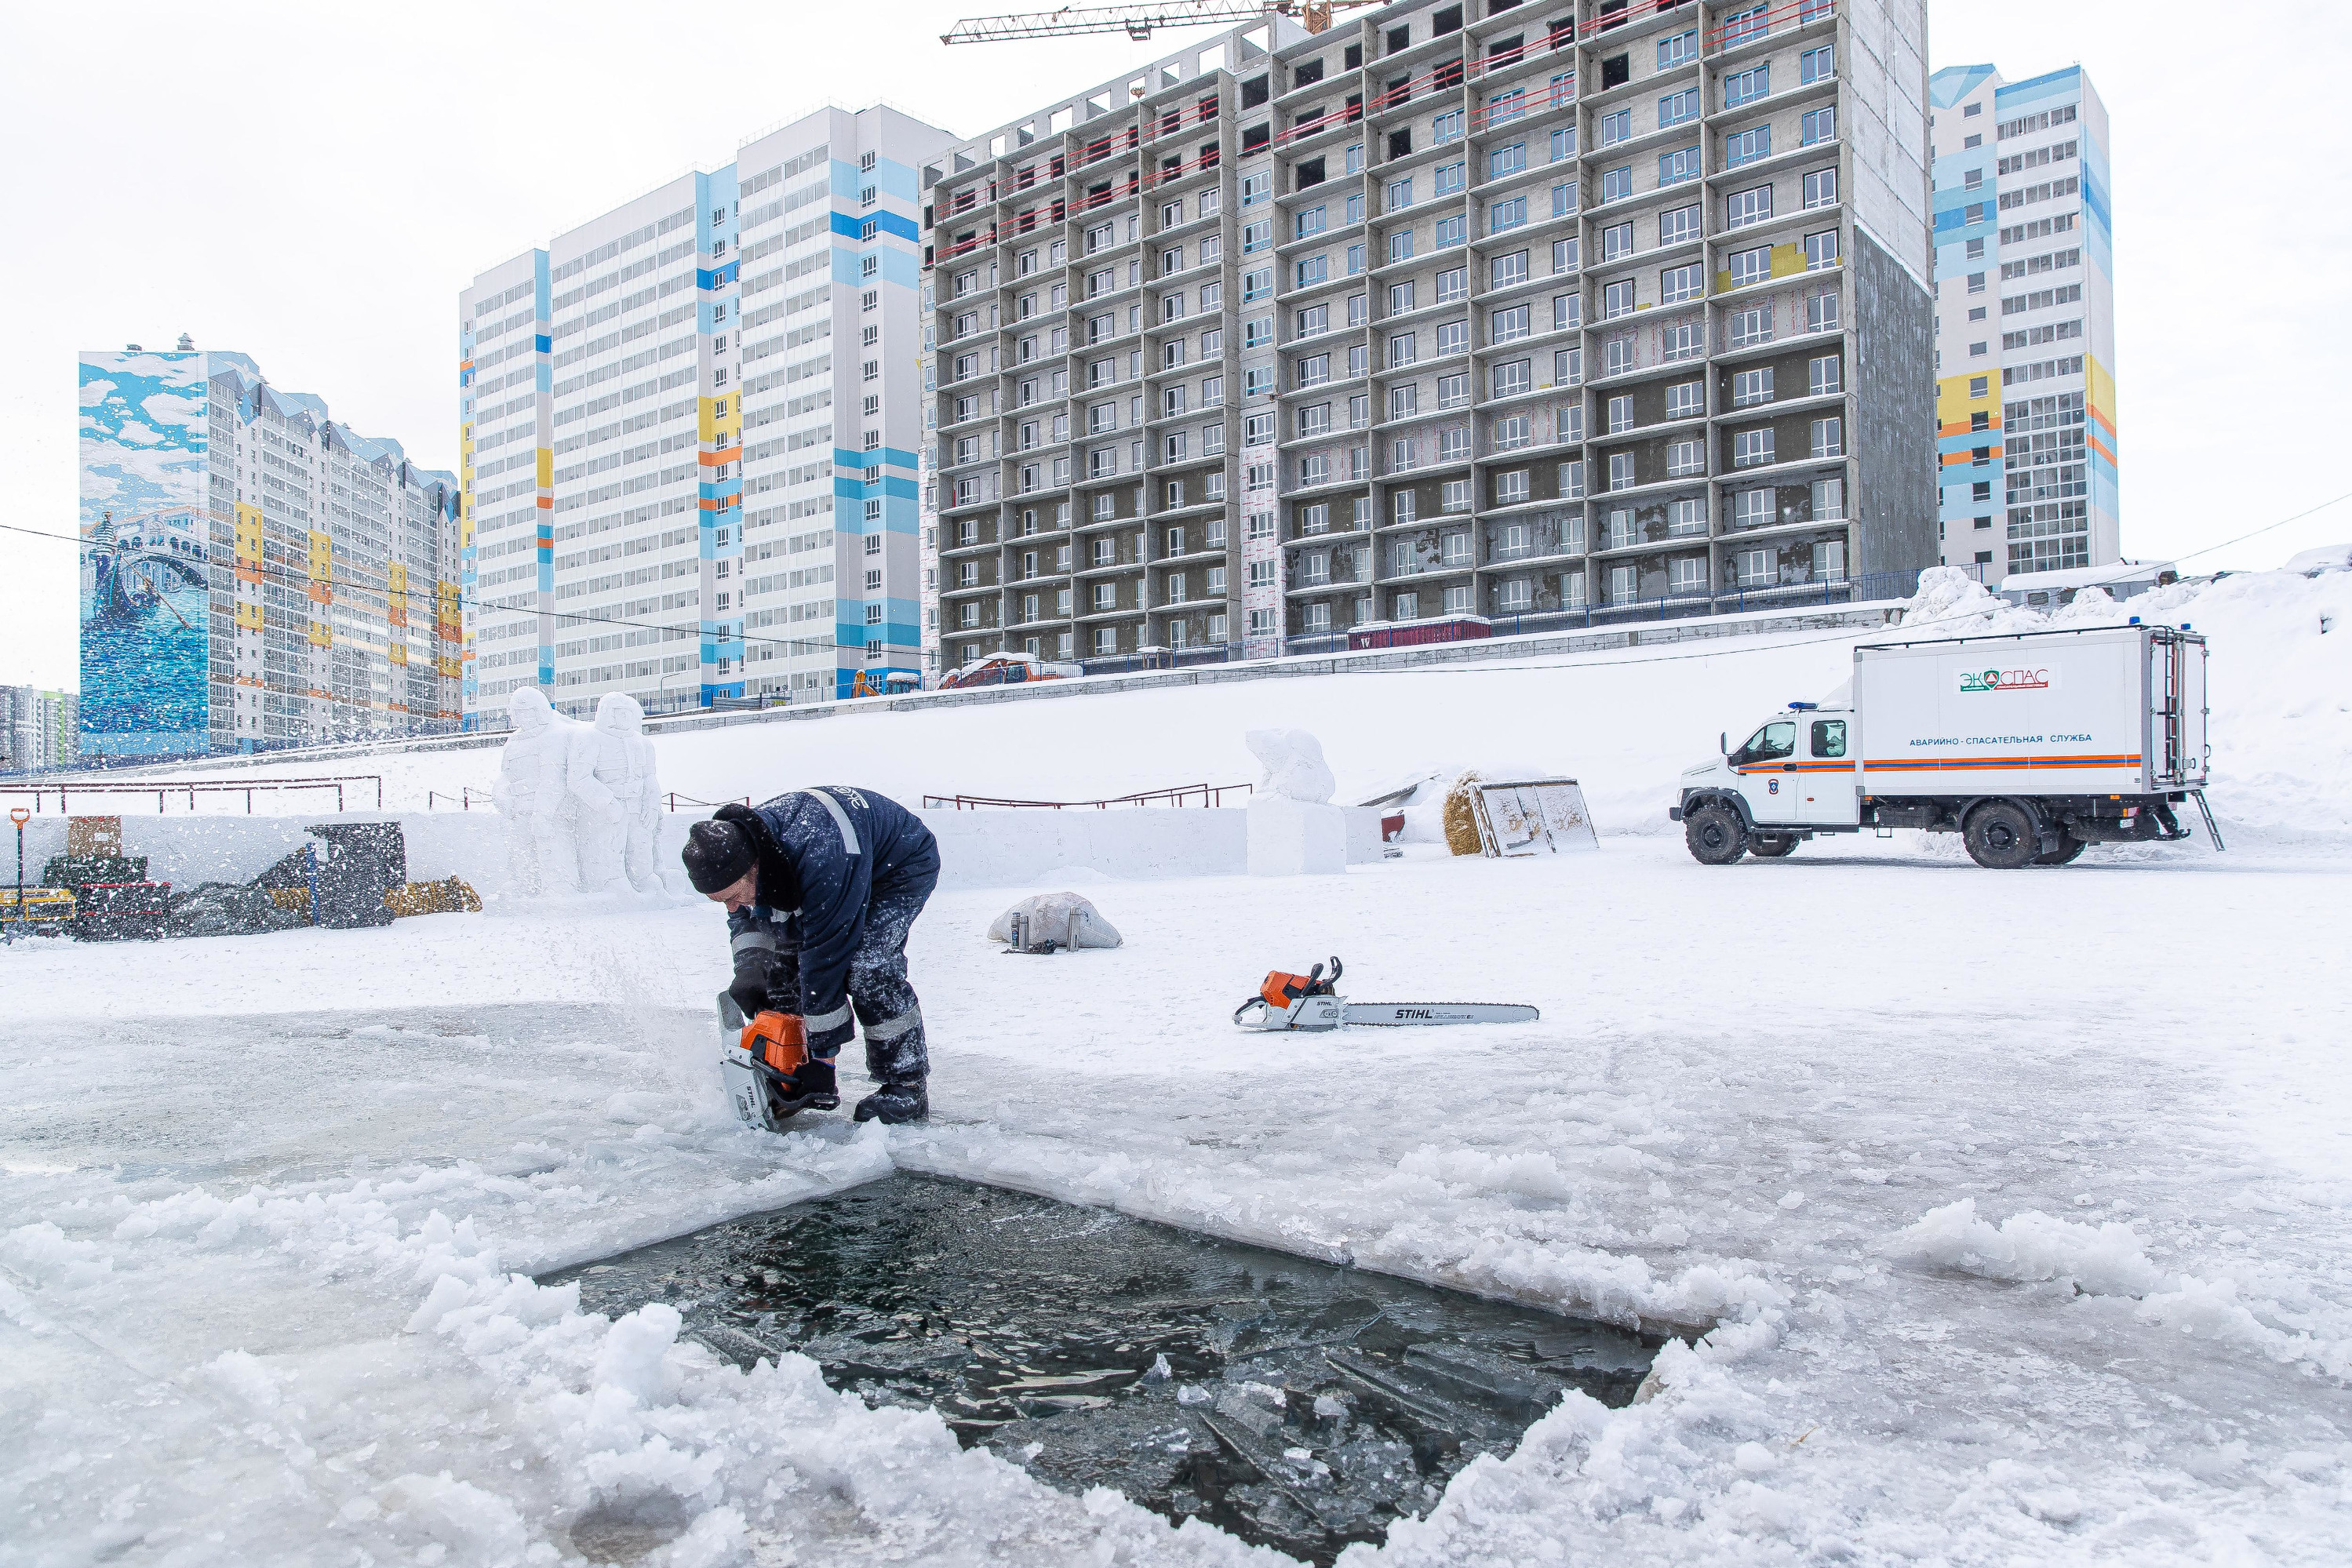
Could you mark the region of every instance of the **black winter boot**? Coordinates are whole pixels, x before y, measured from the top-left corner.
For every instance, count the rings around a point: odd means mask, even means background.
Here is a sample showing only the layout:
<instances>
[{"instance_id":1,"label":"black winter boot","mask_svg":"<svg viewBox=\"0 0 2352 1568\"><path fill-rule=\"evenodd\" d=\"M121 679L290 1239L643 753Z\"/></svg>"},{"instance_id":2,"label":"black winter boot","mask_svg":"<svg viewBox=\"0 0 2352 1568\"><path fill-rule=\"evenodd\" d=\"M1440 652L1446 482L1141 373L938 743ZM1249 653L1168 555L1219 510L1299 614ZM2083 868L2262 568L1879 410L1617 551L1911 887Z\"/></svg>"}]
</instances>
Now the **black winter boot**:
<instances>
[{"instance_id":1,"label":"black winter boot","mask_svg":"<svg viewBox=\"0 0 2352 1568\"><path fill-rule=\"evenodd\" d=\"M866 1026L867 1071L879 1086L857 1103L853 1118L859 1123L877 1119L890 1125L926 1120L929 1109L927 1090L928 1057L924 1030L919 1009L912 1008L898 1018Z\"/></svg>"},{"instance_id":2,"label":"black winter boot","mask_svg":"<svg viewBox=\"0 0 2352 1568\"><path fill-rule=\"evenodd\" d=\"M854 1110L854 1120L860 1123L875 1119L892 1125L927 1120L929 1109L926 1083L921 1078L909 1081L885 1083L859 1102Z\"/></svg>"}]
</instances>

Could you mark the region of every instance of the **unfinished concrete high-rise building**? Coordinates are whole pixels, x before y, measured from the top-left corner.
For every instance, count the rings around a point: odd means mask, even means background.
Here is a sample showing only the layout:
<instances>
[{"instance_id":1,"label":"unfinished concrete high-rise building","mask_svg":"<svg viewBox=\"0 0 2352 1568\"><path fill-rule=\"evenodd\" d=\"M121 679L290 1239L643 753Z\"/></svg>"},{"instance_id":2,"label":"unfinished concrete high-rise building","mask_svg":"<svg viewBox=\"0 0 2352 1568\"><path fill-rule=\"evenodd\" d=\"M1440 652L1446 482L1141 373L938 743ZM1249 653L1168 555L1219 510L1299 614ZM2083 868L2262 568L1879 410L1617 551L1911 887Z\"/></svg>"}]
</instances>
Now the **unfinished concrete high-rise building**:
<instances>
[{"instance_id":1,"label":"unfinished concrete high-rise building","mask_svg":"<svg viewBox=\"0 0 2352 1568\"><path fill-rule=\"evenodd\" d=\"M1311 36L1277 16L1060 100L951 150L926 171L937 424L927 497L928 634L937 668L1001 651L1064 658L1208 648L1250 656L1335 644L1349 630L1467 614L1541 619L1750 609L1833 592L1901 592L1936 557L1924 7L1915 0L1583 5L1470 0L1354 12Z\"/></svg>"}]
</instances>

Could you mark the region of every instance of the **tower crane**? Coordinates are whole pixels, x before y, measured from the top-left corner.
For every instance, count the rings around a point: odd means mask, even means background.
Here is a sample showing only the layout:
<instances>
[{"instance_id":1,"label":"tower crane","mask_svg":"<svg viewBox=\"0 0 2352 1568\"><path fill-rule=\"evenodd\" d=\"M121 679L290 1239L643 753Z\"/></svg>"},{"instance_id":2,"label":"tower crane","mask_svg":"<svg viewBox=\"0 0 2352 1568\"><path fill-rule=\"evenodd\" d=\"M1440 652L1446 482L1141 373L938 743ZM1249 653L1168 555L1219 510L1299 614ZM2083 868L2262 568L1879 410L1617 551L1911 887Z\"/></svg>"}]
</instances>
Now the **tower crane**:
<instances>
[{"instance_id":1,"label":"tower crane","mask_svg":"<svg viewBox=\"0 0 2352 1568\"><path fill-rule=\"evenodd\" d=\"M1235 24L1279 16L1296 18L1310 35L1328 30L1336 11L1383 3L1387 0L1164 0L1161 4L1105 6L1064 6L1057 10L964 18L940 37L943 44L953 45L1123 31L1135 41L1146 41L1155 29Z\"/></svg>"}]
</instances>

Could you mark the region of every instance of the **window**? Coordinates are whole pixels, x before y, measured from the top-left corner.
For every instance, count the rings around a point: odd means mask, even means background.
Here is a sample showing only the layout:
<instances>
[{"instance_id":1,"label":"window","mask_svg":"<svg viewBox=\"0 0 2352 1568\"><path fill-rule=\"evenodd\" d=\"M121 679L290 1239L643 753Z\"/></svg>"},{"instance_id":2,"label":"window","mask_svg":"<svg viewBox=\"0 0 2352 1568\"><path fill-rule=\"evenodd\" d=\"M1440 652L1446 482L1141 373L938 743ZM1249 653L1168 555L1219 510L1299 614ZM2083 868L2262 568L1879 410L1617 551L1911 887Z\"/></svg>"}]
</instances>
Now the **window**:
<instances>
[{"instance_id":1,"label":"window","mask_svg":"<svg viewBox=\"0 0 2352 1568\"><path fill-rule=\"evenodd\" d=\"M1725 139L1726 167L1732 167L1769 157L1771 152L1770 125L1764 124L1728 135Z\"/></svg>"},{"instance_id":2,"label":"window","mask_svg":"<svg viewBox=\"0 0 2352 1568\"><path fill-rule=\"evenodd\" d=\"M1584 465L1580 459L1561 464L1559 474L1560 497L1564 499L1582 499L1585 496Z\"/></svg>"},{"instance_id":3,"label":"window","mask_svg":"<svg viewBox=\"0 0 2352 1568\"><path fill-rule=\"evenodd\" d=\"M1438 273L1435 277L1435 302L1440 305L1452 303L1466 298L1469 294L1467 267L1451 268Z\"/></svg>"},{"instance_id":4,"label":"window","mask_svg":"<svg viewBox=\"0 0 2352 1568\"><path fill-rule=\"evenodd\" d=\"M1630 332L1607 340L1604 343L1604 376L1612 376L1631 371L1636 367L1634 337Z\"/></svg>"},{"instance_id":5,"label":"window","mask_svg":"<svg viewBox=\"0 0 2352 1568\"><path fill-rule=\"evenodd\" d=\"M1842 392L1841 361L1839 356L1832 354L1811 359L1808 365L1810 395L1824 395Z\"/></svg>"},{"instance_id":6,"label":"window","mask_svg":"<svg viewBox=\"0 0 2352 1568\"><path fill-rule=\"evenodd\" d=\"M1804 52L1800 58L1800 84L1808 84L1830 78L1835 72L1833 46L1824 45Z\"/></svg>"},{"instance_id":7,"label":"window","mask_svg":"<svg viewBox=\"0 0 2352 1568\"><path fill-rule=\"evenodd\" d=\"M1809 146L1832 141L1836 138L1836 111L1834 106L1825 106L1819 109L1806 111L1801 118L1801 144Z\"/></svg>"},{"instance_id":8,"label":"window","mask_svg":"<svg viewBox=\"0 0 2352 1568\"><path fill-rule=\"evenodd\" d=\"M1826 291L1808 299L1808 330L1816 332L1836 330L1840 324L1839 296L1833 291Z\"/></svg>"},{"instance_id":9,"label":"window","mask_svg":"<svg viewBox=\"0 0 2352 1568\"><path fill-rule=\"evenodd\" d=\"M1628 197L1633 193L1631 165L1624 165L1602 172L1601 187L1601 202L1605 204Z\"/></svg>"},{"instance_id":10,"label":"window","mask_svg":"<svg viewBox=\"0 0 2352 1568\"><path fill-rule=\"evenodd\" d=\"M1834 204L1838 200L1838 171L1833 167L1807 172L1802 177L1802 205L1808 210Z\"/></svg>"},{"instance_id":11,"label":"window","mask_svg":"<svg viewBox=\"0 0 2352 1568\"><path fill-rule=\"evenodd\" d=\"M1275 416L1271 413L1247 415L1244 423L1244 445L1251 446L1271 444L1275 439Z\"/></svg>"},{"instance_id":12,"label":"window","mask_svg":"<svg viewBox=\"0 0 2352 1568\"><path fill-rule=\"evenodd\" d=\"M1676 477L1698 475L1705 471L1705 458L1703 444L1698 438L1693 437L1671 443L1666 449L1666 471L1668 476Z\"/></svg>"},{"instance_id":13,"label":"window","mask_svg":"<svg viewBox=\"0 0 2352 1568\"><path fill-rule=\"evenodd\" d=\"M1657 104L1657 128L1663 130L1696 119L1701 114L1699 89L1691 88L1659 98Z\"/></svg>"},{"instance_id":14,"label":"window","mask_svg":"<svg viewBox=\"0 0 2352 1568\"><path fill-rule=\"evenodd\" d=\"M1700 210L1696 204L1661 213L1659 216L1659 242L1662 246L1690 243L1698 239L1700 229Z\"/></svg>"},{"instance_id":15,"label":"window","mask_svg":"<svg viewBox=\"0 0 2352 1568\"><path fill-rule=\"evenodd\" d=\"M1298 260L1296 266L1296 287L1306 287L1318 285L1328 279L1328 255L1318 255ZM1250 292L1248 286L1249 279L1244 279L1244 299L1259 297Z\"/></svg>"},{"instance_id":16,"label":"window","mask_svg":"<svg viewBox=\"0 0 2352 1568\"><path fill-rule=\"evenodd\" d=\"M1775 520L1777 494L1774 489L1767 487L1742 490L1735 496L1733 523L1739 528L1753 528L1769 526Z\"/></svg>"},{"instance_id":17,"label":"window","mask_svg":"<svg viewBox=\"0 0 2352 1568\"><path fill-rule=\"evenodd\" d=\"M1774 397L1772 367L1768 366L1735 371L1733 378L1733 407L1744 407L1771 401Z\"/></svg>"},{"instance_id":18,"label":"window","mask_svg":"<svg viewBox=\"0 0 2352 1568\"><path fill-rule=\"evenodd\" d=\"M1733 108L1769 95L1769 63L1722 78L1723 108Z\"/></svg>"},{"instance_id":19,"label":"window","mask_svg":"<svg viewBox=\"0 0 2352 1568\"><path fill-rule=\"evenodd\" d=\"M1414 235L1411 229L1391 231L1387 236L1387 251L1389 262L1392 264L1412 258L1414 253L1413 245Z\"/></svg>"},{"instance_id":20,"label":"window","mask_svg":"<svg viewBox=\"0 0 2352 1568\"><path fill-rule=\"evenodd\" d=\"M1695 29L1660 38L1657 47L1657 69L1662 71L1676 68L1696 59L1698 55L1698 34Z\"/></svg>"},{"instance_id":21,"label":"window","mask_svg":"<svg viewBox=\"0 0 2352 1568\"><path fill-rule=\"evenodd\" d=\"M1515 450L1530 444L1530 423L1528 415L1520 413L1496 420L1492 427L1492 448L1496 452Z\"/></svg>"},{"instance_id":22,"label":"window","mask_svg":"<svg viewBox=\"0 0 2352 1568\"><path fill-rule=\"evenodd\" d=\"M1438 324L1435 331L1436 350L1440 358L1466 352L1469 345L1468 323L1465 319Z\"/></svg>"},{"instance_id":23,"label":"window","mask_svg":"<svg viewBox=\"0 0 2352 1568\"><path fill-rule=\"evenodd\" d=\"M1458 160L1437 167L1432 171L1433 194L1440 197L1459 193L1465 188L1466 181L1466 162Z\"/></svg>"},{"instance_id":24,"label":"window","mask_svg":"<svg viewBox=\"0 0 2352 1568\"><path fill-rule=\"evenodd\" d=\"M1660 273L1660 296L1662 303L1670 304L1697 298L1703 289L1703 275L1699 263L1690 263L1681 267L1664 269Z\"/></svg>"},{"instance_id":25,"label":"window","mask_svg":"<svg viewBox=\"0 0 2352 1568\"><path fill-rule=\"evenodd\" d=\"M1733 312L1730 317L1730 343L1735 349L1770 341L1774 335L1773 304L1769 300Z\"/></svg>"},{"instance_id":26,"label":"window","mask_svg":"<svg viewBox=\"0 0 2352 1568\"><path fill-rule=\"evenodd\" d=\"M1437 407L1441 412L1466 405L1470 400L1470 378L1465 372L1439 377L1437 390Z\"/></svg>"},{"instance_id":27,"label":"window","mask_svg":"<svg viewBox=\"0 0 2352 1568\"><path fill-rule=\"evenodd\" d=\"M1515 197L1492 204L1489 208L1489 234L1501 233L1525 225L1527 221L1527 204L1525 197Z\"/></svg>"},{"instance_id":28,"label":"window","mask_svg":"<svg viewBox=\"0 0 2352 1568\"><path fill-rule=\"evenodd\" d=\"M1527 145L1522 141L1494 149L1488 155L1488 179L1496 179L1523 172L1527 166Z\"/></svg>"},{"instance_id":29,"label":"window","mask_svg":"<svg viewBox=\"0 0 2352 1568\"><path fill-rule=\"evenodd\" d=\"M1770 247L1759 246L1754 248L1733 253L1727 257L1727 268L1730 286L1737 288L1769 280L1770 273Z\"/></svg>"},{"instance_id":30,"label":"window","mask_svg":"<svg viewBox=\"0 0 2352 1568\"><path fill-rule=\"evenodd\" d=\"M1839 232L1832 229L1806 235L1803 240L1807 271L1816 271L1835 267L1839 261Z\"/></svg>"},{"instance_id":31,"label":"window","mask_svg":"<svg viewBox=\"0 0 2352 1568\"><path fill-rule=\"evenodd\" d=\"M1511 287L1523 282L1528 278L1529 253L1524 250L1493 258L1490 267L1490 287L1497 289Z\"/></svg>"},{"instance_id":32,"label":"window","mask_svg":"<svg viewBox=\"0 0 2352 1568\"><path fill-rule=\"evenodd\" d=\"M1524 305L1490 312L1490 343L1501 344L1531 335L1530 307Z\"/></svg>"},{"instance_id":33,"label":"window","mask_svg":"<svg viewBox=\"0 0 2352 1568\"><path fill-rule=\"evenodd\" d=\"M1604 148L1630 138L1633 134L1632 111L1629 107L1601 114L1599 122L1600 145Z\"/></svg>"},{"instance_id":34,"label":"window","mask_svg":"<svg viewBox=\"0 0 2352 1568\"><path fill-rule=\"evenodd\" d=\"M1564 330L1575 329L1581 324L1580 295L1568 294L1555 297L1553 300L1553 330Z\"/></svg>"},{"instance_id":35,"label":"window","mask_svg":"<svg viewBox=\"0 0 2352 1568\"><path fill-rule=\"evenodd\" d=\"M1492 367L1492 395L1498 398L1519 395L1532 389L1531 361L1517 360Z\"/></svg>"},{"instance_id":36,"label":"window","mask_svg":"<svg viewBox=\"0 0 2352 1568\"><path fill-rule=\"evenodd\" d=\"M1631 220L1605 227L1601 233L1601 262L1605 265L1631 256L1634 251L1633 225Z\"/></svg>"},{"instance_id":37,"label":"window","mask_svg":"<svg viewBox=\"0 0 2352 1568\"><path fill-rule=\"evenodd\" d=\"M1434 116L1433 122L1433 143L1441 144L1460 139L1465 131L1465 111L1455 110Z\"/></svg>"},{"instance_id":38,"label":"window","mask_svg":"<svg viewBox=\"0 0 2352 1568\"><path fill-rule=\"evenodd\" d=\"M1529 476L1528 470L1522 469L1496 474L1495 477L1495 505L1507 506L1526 502L1529 495Z\"/></svg>"},{"instance_id":39,"label":"window","mask_svg":"<svg viewBox=\"0 0 2352 1568\"><path fill-rule=\"evenodd\" d=\"M1668 592L1681 597L1706 592L1706 561L1704 556L1673 558L1668 563Z\"/></svg>"},{"instance_id":40,"label":"window","mask_svg":"<svg viewBox=\"0 0 2352 1568\"><path fill-rule=\"evenodd\" d=\"M1581 383L1581 348L1557 350L1554 357L1554 379L1557 385L1574 386Z\"/></svg>"},{"instance_id":41,"label":"window","mask_svg":"<svg viewBox=\"0 0 2352 1568\"><path fill-rule=\"evenodd\" d=\"M1634 423L1633 401L1630 394L1609 397L1606 406L1607 428L1612 434L1631 430Z\"/></svg>"},{"instance_id":42,"label":"window","mask_svg":"<svg viewBox=\"0 0 2352 1568\"><path fill-rule=\"evenodd\" d=\"M1465 243L1466 221L1461 214L1439 218L1434 225L1433 246L1440 249Z\"/></svg>"},{"instance_id":43,"label":"window","mask_svg":"<svg viewBox=\"0 0 2352 1568\"><path fill-rule=\"evenodd\" d=\"M1845 515L1843 505L1844 485L1842 477L1832 477L1814 481L1809 488L1812 518L1816 521L1843 520ZM1843 575L1843 564L1841 560L1838 575Z\"/></svg>"},{"instance_id":44,"label":"window","mask_svg":"<svg viewBox=\"0 0 2352 1568\"><path fill-rule=\"evenodd\" d=\"M1774 461L1774 434L1770 426L1735 433L1733 439L1733 460L1735 468L1769 464Z\"/></svg>"},{"instance_id":45,"label":"window","mask_svg":"<svg viewBox=\"0 0 2352 1568\"><path fill-rule=\"evenodd\" d=\"M1609 319L1633 313L1636 307L1636 288L1633 279L1623 279L1604 285L1602 291L1602 319Z\"/></svg>"},{"instance_id":46,"label":"window","mask_svg":"<svg viewBox=\"0 0 2352 1568\"><path fill-rule=\"evenodd\" d=\"M1772 186L1767 185L1728 193L1725 199L1725 222L1727 228L1736 228L1769 220L1772 215Z\"/></svg>"}]
</instances>

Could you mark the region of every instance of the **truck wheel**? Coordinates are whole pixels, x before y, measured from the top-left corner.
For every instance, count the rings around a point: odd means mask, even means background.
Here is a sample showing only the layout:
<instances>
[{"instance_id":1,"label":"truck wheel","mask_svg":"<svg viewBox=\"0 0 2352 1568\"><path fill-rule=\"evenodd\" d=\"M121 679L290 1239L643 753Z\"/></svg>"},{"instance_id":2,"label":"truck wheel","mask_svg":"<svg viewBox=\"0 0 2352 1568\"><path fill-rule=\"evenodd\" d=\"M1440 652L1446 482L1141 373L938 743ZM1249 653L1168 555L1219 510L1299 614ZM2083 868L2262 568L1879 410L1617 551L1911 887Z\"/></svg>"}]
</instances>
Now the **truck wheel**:
<instances>
[{"instance_id":1,"label":"truck wheel","mask_svg":"<svg viewBox=\"0 0 2352 1568\"><path fill-rule=\"evenodd\" d=\"M2057 850L2036 855L2032 863L2042 866L2057 866L2070 863L2080 856L2087 846L2086 841L2066 834L2062 839L2062 846Z\"/></svg>"},{"instance_id":2,"label":"truck wheel","mask_svg":"<svg viewBox=\"0 0 2352 1568\"><path fill-rule=\"evenodd\" d=\"M1963 834L1968 852L1979 865L1990 869L2017 869L2032 863L2040 852L2037 829L2025 810L2009 801L1997 800L1980 806L1969 816Z\"/></svg>"},{"instance_id":3,"label":"truck wheel","mask_svg":"<svg viewBox=\"0 0 2352 1568\"><path fill-rule=\"evenodd\" d=\"M1751 836L1748 846L1749 852L1762 858L1781 858L1792 852L1799 841L1792 835L1759 835Z\"/></svg>"},{"instance_id":4,"label":"truck wheel","mask_svg":"<svg viewBox=\"0 0 2352 1568\"><path fill-rule=\"evenodd\" d=\"M1727 865L1738 861L1748 849L1748 834L1737 813L1721 804L1709 804L1685 815L1685 843L1695 859L1706 865Z\"/></svg>"}]
</instances>

